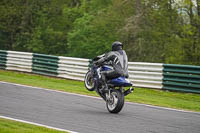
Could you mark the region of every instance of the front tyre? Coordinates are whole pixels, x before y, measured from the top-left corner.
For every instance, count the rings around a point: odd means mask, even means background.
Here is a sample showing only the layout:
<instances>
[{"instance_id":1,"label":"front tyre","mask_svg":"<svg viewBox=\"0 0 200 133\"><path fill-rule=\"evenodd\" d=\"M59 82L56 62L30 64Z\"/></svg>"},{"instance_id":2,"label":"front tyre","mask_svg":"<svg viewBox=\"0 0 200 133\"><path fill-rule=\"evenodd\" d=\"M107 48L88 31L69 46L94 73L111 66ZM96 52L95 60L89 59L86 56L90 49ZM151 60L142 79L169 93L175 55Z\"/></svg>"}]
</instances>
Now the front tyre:
<instances>
[{"instance_id":1,"label":"front tyre","mask_svg":"<svg viewBox=\"0 0 200 133\"><path fill-rule=\"evenodd\" d=\"M124 105L124 94L119 90L112 90L110 94L110 97L106 100L106 104L107 108L110 113L119 113L123 107Z\"/></svg>"},{"instance_id":2,"label":"front tyre","mask_svg":"<svg viewBox=\"0 0 200 133\"><path fill-rule=\"evenodd\" d=\"M88 91L93 91L95 88L95 82L92 76L92 75L91 71L88 71L85 76L84 82L85 86Z\"/></svg>"}]
</instances>

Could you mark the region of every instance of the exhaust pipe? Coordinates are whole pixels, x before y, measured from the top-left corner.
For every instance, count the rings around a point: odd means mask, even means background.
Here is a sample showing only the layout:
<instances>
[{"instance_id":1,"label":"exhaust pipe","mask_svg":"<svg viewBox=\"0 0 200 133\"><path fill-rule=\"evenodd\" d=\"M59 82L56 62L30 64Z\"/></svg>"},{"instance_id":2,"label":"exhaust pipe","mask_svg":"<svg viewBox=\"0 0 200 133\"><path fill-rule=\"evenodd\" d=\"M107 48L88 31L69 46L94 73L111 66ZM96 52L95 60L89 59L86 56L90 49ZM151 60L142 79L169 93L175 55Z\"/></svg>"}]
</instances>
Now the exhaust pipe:
<instances>
[{"instance_id":1,"label":"exhaust pipe","mask_svg":"<svg viewBox=\"0 0 200 133\"><path fill-rule=\"evenodd\" d=\"M134 91L134 88L130 87L132 88L127 89L129 90L124 91L124 96L126 96Z\"/></svg>"}]
</instances>

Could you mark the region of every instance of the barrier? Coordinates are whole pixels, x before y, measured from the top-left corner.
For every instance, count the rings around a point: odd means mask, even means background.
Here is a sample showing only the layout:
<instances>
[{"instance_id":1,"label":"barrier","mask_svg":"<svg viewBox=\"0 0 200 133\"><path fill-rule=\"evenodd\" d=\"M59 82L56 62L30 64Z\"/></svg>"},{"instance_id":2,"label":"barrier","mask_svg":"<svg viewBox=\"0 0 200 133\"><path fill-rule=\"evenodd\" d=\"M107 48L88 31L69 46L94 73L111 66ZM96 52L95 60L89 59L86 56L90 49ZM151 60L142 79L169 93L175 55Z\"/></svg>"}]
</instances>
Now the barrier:
<instances>
[{"instance_id":1,"label":"barrier","mask_svg":"<svg viewBox=\"0 0 200 133\"><path fill-rule=\"evenodd\" d=\"M186 92L200 93L200 66L182 65L165 64L157 63L132 62L131 62L129 62L129 78L133 85L133 86L137 87L152 88ZM58 56L40 54L23 52L9 51L0 50L0 69L13 70L33 73L70 79L83 81L86 73L88 71L89 59L77 58Z\"/></svg>"},{"instance_id":2,"label":"barrier","mask_svg":"<svg viewBox=\"0 0 200 133\"><path fill-rule=\"evenodd\" d=\"M153 88L162 89L163 85L162 84L163 75L162 74L163 69L163 65L159 63L152 63L134 62L130 62L128 63L129 67L128 66L129 70L130 80L134 85L134 86L138 87Z\"/></svg>"},{"instance_id":3,"label":"barrier","mask_svg":"<svg viewBox=\"0 0 200 133\"><path fill-rule=\"evenodd\" d=\"M89 60L87 59L76 58L66 57L59 56L59 60L58 64L59 68L58 69L58 77L67 78L77 80L83 81L85 75L88 70L88 68Z\"/></svg>"},{"instance_id":4,"label":"barrier","mask_svg":"<svg viewBox=\"0 0 200 133\"><path fill-rule=\"evenodd\" d=\"M32 73L41 74L51 76L57 76L58 74L57 70L58 66L58 58L59 57L50 55L38 54L33 54L32 65Z\"/></svg>"},{"instance_id":5,"label":"barrier","mask_svg":"<svg viewBox=\"0 0 200 133\"><path fill-rule=\"evenodd\" d=\"M3 50L0 50L0 69L5 69L6 67L7 56L7 52Z\"/></svg>"},{"instance_id":6,"label":"barrier","mask_svg":"<svg viewBox=\"0 0 200 133\"><path fill-rule=\"evenodd\" d=\"M32 53L21 52L11 51L7 51L7 56L6 69L9 70L14 70L27 72L31 72L32 70Z\"/></svg>"},{"instance_id":7,"label":"barrier","mask_svg":"<svg viewBox=\"0 0 200 133\"><path fill-rule=\"evenodd\" d=\"M182 65L168 64L164 64L164 70L163 76L164 74L163 85L163 89L171 90L175 91L190 92L196 93L200 93L200 66Z\"/></svg>"}]
</instances>

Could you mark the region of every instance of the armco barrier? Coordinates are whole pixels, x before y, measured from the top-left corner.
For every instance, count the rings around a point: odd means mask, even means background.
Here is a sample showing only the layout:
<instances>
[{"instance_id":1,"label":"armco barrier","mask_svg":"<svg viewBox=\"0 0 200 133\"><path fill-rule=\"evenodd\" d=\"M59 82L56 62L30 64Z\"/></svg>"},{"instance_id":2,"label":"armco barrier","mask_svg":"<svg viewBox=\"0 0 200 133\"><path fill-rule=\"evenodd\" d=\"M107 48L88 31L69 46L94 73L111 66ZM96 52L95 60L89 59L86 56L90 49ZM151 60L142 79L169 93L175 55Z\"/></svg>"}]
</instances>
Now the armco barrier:
<instances>
[{"instance_id":1,"label":"armco barrier","mask_svg":"<svg viewBox=\"0 0 200 133\"><path fill-rule=\"evenodd\" d=\"M58 74L57 70L58 66L58 58L59 57L55 56L40 54L33 54L32 65L32 72L38 74L42 74L52 76L57 76Z\"/></svg>"},{"instance_id":2,"label":"armco barrier","mask_svg":"<svg viewBox=\"0 0 200 133\"><path fill-rule=\"evenodd\" d=\"M11 51L7 51L7 56L6 69L9 70L15 70L27 72L31 72L32 70L32 53L22 52Z\"/></svg>"},{"instance_id":3,"label":"armco barrier","mask_svg":"<svg viewBox=\"0 0 200 133\"><path fill-rule=\"evenodd\" d=\"M7 51L0 50L0 69L5 69L6 67L7 55Z\"/></svg>"},{"instance_id":4,"label":"armco barrier","mask_svg":"<svg viewBox=\"0 0 200 133\"><path fill-rule=\"evenodd\" d=\"M131 62L129 62L129 78L135 87L154 88L159 89L163 89L175 91L191 92L196 93L200 93L200 66L182 65L165 64L157 63L132 62ZM70 79L83 81L86 73L88 71L89 59L76 58L68 57L56 56L40 54L30 53L24 52L8 51L0 50L0 69L14 70L19 71L28 72L52 76Z\"/></svg>"},{"instance_id":5,"label":"armco barrier","mask_svg":"<svg viewBox=\"0 0 200 133\"><path fill-rule=\"evenodd\" d=\"M85 75L88 70L88 68L89 60L87 59L76 58L66 57L59 56L59 60L58 64L59 68L58 69L58 77L67 78L76 80L80 80L83 81Z\"/></svg>"},{"instance_id":6,"label":"armco barrier","mask_svg":"<svg viewBox=\"0 0 200 133\"><path fill-rule=\"evenodd\" d=\"M163 69L163 65L159 63L152 63L134 62L129 62L129 69L130 81L132 81L134 85L135 86L139 87L152 88L162 89L162 81L163 77L162 73Z\"/></svg>"},{"instance_id":7,"label":"armco barrier","mask_svg":"<svg viewBox=\"0 0 200 133\"><path fill-rule=\"evenodd\" d=\"M200 93L200 66L182 65L166 64L162 65L164 66L163 75L164 75L163 84L164 85L163 88L164 89L176 91L191 92L196 93Z\"/></svg>"}]
</instances>

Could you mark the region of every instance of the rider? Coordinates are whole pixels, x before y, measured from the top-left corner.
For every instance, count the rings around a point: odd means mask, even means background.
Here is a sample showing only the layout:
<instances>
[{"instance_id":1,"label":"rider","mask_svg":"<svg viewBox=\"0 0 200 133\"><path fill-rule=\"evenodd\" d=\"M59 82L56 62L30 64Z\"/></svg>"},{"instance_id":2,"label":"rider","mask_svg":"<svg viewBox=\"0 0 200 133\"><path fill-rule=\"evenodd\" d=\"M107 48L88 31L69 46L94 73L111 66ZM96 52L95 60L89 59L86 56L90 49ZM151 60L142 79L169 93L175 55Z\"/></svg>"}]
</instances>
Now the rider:
<instances>
[{"instance_id":1,"label":"rider","mask_svg":"<svg viewBox=\"0 0 200 133\"><path fill-rule=\"evenodd\" d=\"M106 71L101 72L101 79L103 83L104 87L103 91L108 91L108 87L106 81L109 79L113 79L122 76L128 78L128 59L126 53L123 49L123 44L120 42L117 41L112 44L112 51L108 52L110 53L105 54L105 56L97 61L98 66L99 65L101 65L105 62L110 62L110 63L113 68L112 70Z\"/></svg>"}]
</instances>

